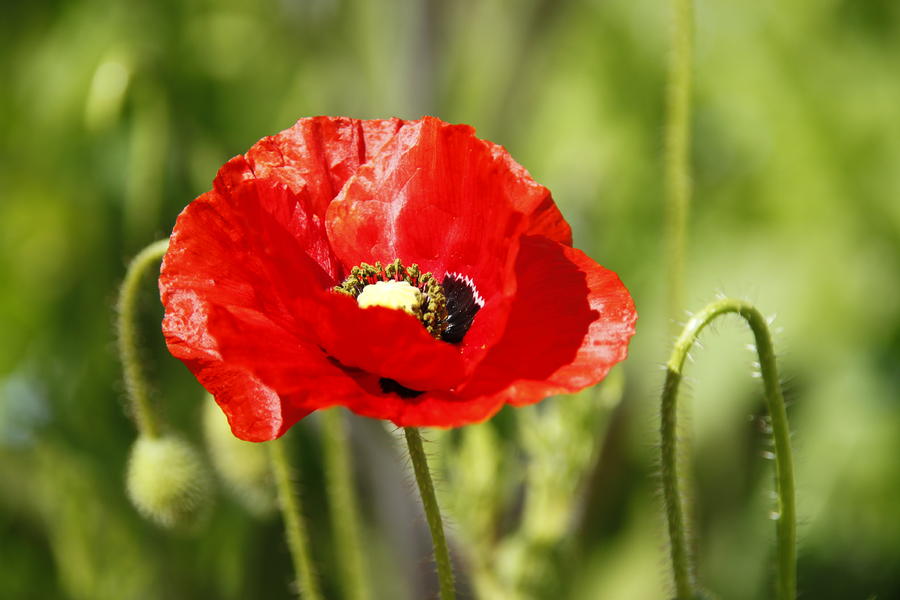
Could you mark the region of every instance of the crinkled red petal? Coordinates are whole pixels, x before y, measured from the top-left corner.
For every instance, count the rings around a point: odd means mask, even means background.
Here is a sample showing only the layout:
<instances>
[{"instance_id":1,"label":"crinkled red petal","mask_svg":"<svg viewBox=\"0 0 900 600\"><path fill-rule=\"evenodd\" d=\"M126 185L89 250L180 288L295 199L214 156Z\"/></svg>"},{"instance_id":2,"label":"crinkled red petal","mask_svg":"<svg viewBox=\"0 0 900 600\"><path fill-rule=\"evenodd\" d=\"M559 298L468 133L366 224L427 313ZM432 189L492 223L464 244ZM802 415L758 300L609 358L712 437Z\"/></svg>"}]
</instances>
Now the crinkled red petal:
<instances>
[{"instance_id":1,"label":"crinkled red petal","mask_svg":"<svg viewBox=\"0 0 900 600\"><path fill-rule=\"evenodd\" d=\"M460 347L433 338L417 318L402 311L379 307L360 308L355 299L342 294L332 293L326 302L307 297L297 298L296 313L314 315L310 322L315 338L325 351L345 366L355 368L379 377L393 379L405 387L416 390L447 389L457 384L464 376L465 365Z\"/></svg>"},{"instance_id":2,"label":"crinkled red petal","mask_svg":"<svg viewBox=\"0 0 900 600\"><path fill-rule=\"evenodd\" d=\"M573 392L601 381L613 365L625 358L629 339L633 335L636 314L630 294L615 274L599 265L580 251L537 235L523 238L516 266L518 289L503 338L491 350L468 381L453 391L434 391L410 399L388 393L377 399L371 383L359 380L371 393L349 398L351 410L363 415L389 419L399 426L427 426L454 427L485 420L507 404L529 404L558 393Z\"/></svg>"},{"instance_id":3,"label":"crinkled red petal","mask_svg":"<svg viewBox=\"0 0 900 600\"><path fill-rule=\"evenodd\" d=\"M299 326L290 306L295 297L329 288L337 281L338 265L330 249L320 220L309 215L303 201L283 187L273 187L270 183L250 180L226 193L208 192L190 204L178 218L162 268L160 284L164 305L168 290L195 290L209 304L254 308L285 327Z\"/></svg>"},{"instance_id":4,"label":"crinkled red petal","mask_svg":"<svg viewBox=\"0 0 900 600\"><path fill-rule=\"evenodd\" d=\"M528 216L528 224L524 234L533 235L539 235L570 246L572 242L572 235L571 228L562 215L558 207L547 189L535 183L526 169L516 162L503 147L488 141L481 140L490 149L493 159L520 182L525 182L525 188L538 187L538 193L522 193L516 189L511 190L511 199L516 210Z\"/></svg>"},{"instance_id":5,"label":"crinkled red petal","mask_svg":"<svg viewBox=\"0 0 900 600\"><path fill-rule=\"evenodd\" d=\"M463 398L452 391L440 390L425 393L415 397L403 398L395 394L386 394L381 391L378 379L365 374L356 374L356 380L366 392L346 397L345 404L352 411L363 416L391 421L398 426L456 427L484 421L501 409L505 401L502 395L497 394Z\"/></svg>"},{"instance_id":6,"label":"crinkled red petal","mask_svg":"<svg viewBox=\"0 0 900 600\"><path fill-rule=\"evenodd\" d=\"M599 265L579 250L539 237L530 236L523 239L516 267L519 290L502 340L495 345L464 388L458 390L461 397L471 397L498 394L511 404L529 404L558 393L574 392L596 383L605 377L610 368L627 356L627 345L633 333L637 316L632 298L616 274Z\"/></svg>"},{"instance_id":7,"label":"crinkled red petal","mask_svg":"<svg viewBox=\"0 0 900 600\"><path fill-rule=\"evenodd\" d=\"M245 439L271 439L316 406L315 393L326 379L344 378L344 385L356 385L310 341L310 332L303 318L292 311L297 296L325 296L335 281L336 265L323 231L321 221L309 214L304 202L282 186L274 187L269 182L247 181L223 193L212 191L192 202L178 218L163 265L159 281L162 301L167 311L162 326L171 354L183 360L225 409L236 435ZM298 388L284 385L292 380L308 381L305 399ZM255 393L259 396L258 406L249 400ZM277 378L271 369L284 369ZM245 356L243 348L253 348Z\"/></svg>"},{"instance_id":8,"label":"crinkled red petal","mask_svg":"<svg viewBox=\"0 0 900 600\"><path fill-rule=\"evenodd\" d=\"M260 140L244 155L235 157L221 171L215 181L216 189L229 188L249 178L268 179L287 185L295 194L305 189L315 214L321 215L346 182L361 166L378 155L389 141L403 128L417 128L423 120L447 126L431 116L419 121L406 121L394 118L381 120L362 120L343 117L318 116L301 119L291 128ZM539 186L539 194L515 194L512 199L518 211L531 217L528 234L542 235L571 246L571 230L546 189ZM495 162L514 177L536 186L527 171L513 159L503 147L484 140L476 140L489 149Z\"/></svg>"},{"instance_id":9,"label":"crinkled red petal","mask_svg":"<svg viewBox=\"0 0 900 600\"><path fill-rule=\"evenodd\" d=\"M389 262L399 257L405 264L416 263L442 280L445 273L457 273L471 278L486 302L461 346L470 371L501 334L515 289L515 279L511 276L520 237L532 224L530 220L535 211L542 211L534 226L558 233L564 228L546 224L553 221L548 189L537 184L498 146L479 140L469 126L455 126L427 117L418 122L406 123L372 160L362 166L327 209L326 225L333 249L347 269L361 262Z\"/></svg>"},{"instance_id":10,"label":"crinkled red petal","mask_svg":"<svg viewBox=\"0 0 900 600\"><path fill-rule=\"evenodd\" d=\"M244 155L233 158L220 172L215 182L216 190L228 189L247 179L266 179L286 185L294 193L304 192L308 196L312 214L323 216L328 205L358 168L381 150L405 122L398 119L376 120L361 120L342 117L319 116L301 119L292 127L275 135L261 139Z\"/></svg>"},{"instance_id":11,"label":"crinkled red petal","mask_svg":"<svg viewBox=\"0 0 900 600\"><path fill-rule=\"evenodd\" d=\"M252 310L209 305L194 292L188 291L170 296L164 327L167 343L172 354L183 361L206 389L212 393L226 415L235 436L248 441L264 441L277 438L297 421L312 411L338 403L365 392L341 369L330 361L319 348L298 339L257 312Z\"/></svg>"}]
</instances>

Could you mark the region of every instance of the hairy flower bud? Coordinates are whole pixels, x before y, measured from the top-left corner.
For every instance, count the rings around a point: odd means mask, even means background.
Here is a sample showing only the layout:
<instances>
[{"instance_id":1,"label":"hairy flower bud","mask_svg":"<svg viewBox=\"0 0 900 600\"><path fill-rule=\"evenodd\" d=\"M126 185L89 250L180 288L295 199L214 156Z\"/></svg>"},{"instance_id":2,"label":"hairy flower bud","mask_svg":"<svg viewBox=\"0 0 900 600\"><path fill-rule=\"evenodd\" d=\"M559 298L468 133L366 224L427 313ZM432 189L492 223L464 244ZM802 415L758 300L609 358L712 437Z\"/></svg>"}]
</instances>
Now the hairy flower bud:
<instances>
[{"instance_id":1,"label":"hairy flower bud","mask_svg":"<svg viewBox=\"0 0 900 600\"><path fill-rule=\"evenodd\" d=\"M208 472L198 454L188 442L173 436L154 437L140 436L134 444L129 461L126 480L128 494L136 508L147 518L166 528L176 528L188 526L196 522L204 508L208 506L211 498L211 487Z\"/></svg>"},{"instance_id":2,"label":"hairy flower bud","mask_svg":"<svg viewBox=\"0 0 900 600\"><path fill-rule=\"evenodd\" d=\"M276 505L276 495L267 450L262 444L244 441L234 436L224 415L211 396L207 395L204 405L203 428L208 452L215 471L238 502L252 514L258 516L264 516L272 512Z\"/></svg>"}]
</instances>

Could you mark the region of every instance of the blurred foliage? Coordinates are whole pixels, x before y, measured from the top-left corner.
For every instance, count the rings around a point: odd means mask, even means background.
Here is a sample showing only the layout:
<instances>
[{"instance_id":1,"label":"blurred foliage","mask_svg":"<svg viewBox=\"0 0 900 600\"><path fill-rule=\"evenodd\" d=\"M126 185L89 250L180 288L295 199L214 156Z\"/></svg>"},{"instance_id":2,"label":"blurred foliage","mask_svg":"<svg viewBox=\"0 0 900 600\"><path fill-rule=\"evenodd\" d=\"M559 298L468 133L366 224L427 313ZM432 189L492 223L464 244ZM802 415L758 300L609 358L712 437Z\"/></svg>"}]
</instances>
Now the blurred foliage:
<instances>
[{"instance_id":1,"label":"blurred foliage","mask_svg":"<svg viewBox=\"0 0 900 600\"><path fill-rule=\"evenodd\" d=\"M309 114L415 118L425 113L475 125L480 135L504 145L555 197L575 229L575 244L621 275L635 297L641 318L624 374L624 396L609 415L587 407L606 392L555 399L527 414L506 410L480 430L454 432L463 445L449 460L474 463L465 485L447 474L443 490L458 547L472 534L508 535L527 525L560 545L545 554L558 589L530 588L535 597L655 599L665 597L664 532L656 490L657 399L668 346L661 273L661 131L668 14L659 0L274 0L46 1L5 3L0 28L0 285L0 586L2 598L289 598L290 567L277 516L254 518L223 493L205 526L193 535L163 533L137 515L126 499L123 478L134 431L124 408L113 342L111 308L127 257L169 231L180 208L208 188L218 166L256 141ZM900 76L900 4L893 0L812 0L741 2L697 2L696 97L694 118L696 199L692 208L687 287L690 304L699 308L718 291L750 299L776 319L798 457L801 589L805 598L900 598ZM750 376L749 334L735 321L707 334L686 373L694 380L691 424L698 552L703 582L729 600L768 598L772 573L771 476L759 383ZM433 586L427 538L397 452L378 423L352 420L373 586L377 598L422 598ZM168 422L200 446L203 394L183 367L165 353L158 327L161 312L149 281L142 330ZM553 448L532 455L532 445L568 439L563 431L517 428L530 418L586 419L572 429L574 445L593 426L597 444L574 474L558 473L575 496L548 499L546 531L522 494L521 482L553 466ZM317 420L310 417L291 433L316 555L329 598L338 590L324 497ZM458 549L463 587L477 588L478 570L467 557ZM508 575L494 537L480 561ZM498 510L492 524L473 501ZM479 497L454 496L475 488Z\"/></svg>"}]
</instances>

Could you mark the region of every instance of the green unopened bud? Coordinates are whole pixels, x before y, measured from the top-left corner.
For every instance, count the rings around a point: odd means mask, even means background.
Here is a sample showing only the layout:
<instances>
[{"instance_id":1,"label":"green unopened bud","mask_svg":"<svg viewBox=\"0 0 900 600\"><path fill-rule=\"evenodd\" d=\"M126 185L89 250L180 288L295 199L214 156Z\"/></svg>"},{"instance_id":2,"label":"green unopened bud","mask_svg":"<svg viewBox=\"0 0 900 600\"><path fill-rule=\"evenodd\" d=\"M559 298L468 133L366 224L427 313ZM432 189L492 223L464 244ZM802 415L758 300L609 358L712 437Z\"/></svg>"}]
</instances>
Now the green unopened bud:
<instances>
[{"instance_id":1,"label":"green unopened bud","mask_svg":"<svg viewBox=\"0 0 900 600\"><path fill-rule=\"evenodd\" d=\"M154 437L140 436L133 446L129 462L126 480L128 494L136 507L144 516L162 526L169 528L182 528L195 524L211 501L211 487L208 472L198 454L188 442L173 436Z\"/></svg>"},{"instance_id":2,"label":"green unopened bud","mask_svg":"<svg viewBox=\"0 0 900 600\"><path fill-rule=\"evenodd\" d=\"M226 418L211 396L207 396L204 406L203 426L207 447L214 469L236 500L252 514L258 516L264 516L273 512L276 506L276 493L267 449L263 444L245 441L235 437L231 431Z\"/></svg>"}]
</instances>

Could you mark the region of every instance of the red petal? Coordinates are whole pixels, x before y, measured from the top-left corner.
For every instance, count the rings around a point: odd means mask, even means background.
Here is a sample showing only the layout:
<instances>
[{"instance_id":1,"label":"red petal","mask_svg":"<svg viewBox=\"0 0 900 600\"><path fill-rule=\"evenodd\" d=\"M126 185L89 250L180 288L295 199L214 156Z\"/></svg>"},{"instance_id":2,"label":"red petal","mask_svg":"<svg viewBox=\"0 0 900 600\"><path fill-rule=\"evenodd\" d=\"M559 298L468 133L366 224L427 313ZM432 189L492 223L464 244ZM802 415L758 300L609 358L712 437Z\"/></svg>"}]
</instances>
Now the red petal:
<instances>
[{"instance_id":1,"label":"red petal","mask_svg":"<svg viewBox=\"0 0 900 600\"><path fill-rule=\"evenodd\" d=\"M442 278L446 271L471 277L486 302L463 343L464 353L471 368L502 333L515 284L511 275L518 247L518 237L532 226L565 237L569 228L554 222L554 208L547 189L539 185L498 146L479 140L469 126L455 126L427 117L418 122L406 124L370 162L362 166L327 209L326 224L333 248L347 269L360 262L391 261L398 257L406 264L414 263ZM528 220L538 211L535 223Z\"/></svg>"},{"instance_id":2,"label":"red petal","mask_svg":"<svg viewBox=\"0 0 900 600\"><path fill-rule=\"evenodd\" d=\"M616 275L597 264L580 251L541 237L524 237L515 267L519 288L503 338L491 350L467 383L452 391L434 391L412 398L402 398L395 394L383 394L379 399L373 382L360 381L369 393L348 398L348 407L362 415L389 419L399 426L427 426L454 427L481 421L490 417L506 403L529 404L558 393L573 392L599 382L614 364L625 358L629 339L633 335L636 315L631 297Z\"/></svg>"},{"instance_id":3,"label":"red petal","mask_svg":"<svg viewBox=\"0 0 900 600\"><path fill-rule=\"evenodd\" d=\"M494 347L473 375L469 384L459 391L461 396L470 397L499 394L512 404L532 403L554 394L576 391L601 381L611 367L626 357L628 341L633 334L637 315L630 295L615 273L600 266L580 251L539 237L527 237L523 240L516 267L519 287L503 339Z\"/></svg>"},{"instance_id":4,"label":"red petal","mask_svg":"<svg viewBox=\"0 0 900 600\"><path fill-rule=\"evenodd\" d=\"M178 218L163 265L159 281L162 301L166 308L163 328L171 353L183 360L226 410L236 435L245 439L271 439L315 407L323 383L302 384L310 378L343 377L348 385L356 385L328 360L317 346L297 340L308 339L309 331L303 319L292 312L295 298L302 295L325 296L325 290L336 283L336 265L319 219L309 214L305 202L284 188L259 181L248 181L222 193L211 191L190 204Z\"/></svg>"},{"instance_id":5,"label":"red petal","mask_svg":"<svg viewBox=\"0 0 900 600\"><path fill-rule=\"evenodd\" d=\"M571 228L562 215L548 190L542 186L538 186L542 192L534 194L514 194L512 199L518 211L529 216L529 223L525 233L529 235L540 235L570 246L572 242L572 235ZM536 185L527 170L516 162L503 147L488 141L483 141L491 150L493 158L513 175L523 181Z\"/></svg>"},{"instance_id":6,"label":"red petal","mask_svg":"<svg viewBox=\"0 0 900 600\"><path fill-rule=\"evenodd\" d=\"M426 270L464 273L479 282L479 287L489 294L500 288L506 276L497 272L504 259L512 260L515 253L506 251L510 241L530 226L528 219L535 209L547 210L548 190L537 184L499 147L476 138L471 127L450 125L427 117L418 122L406 124L369 163L361 166L356 176L330 205L327 214L327 228L333 247L345 266L377 260L390 261L397 257L417 262Z\"/></svg>"},{"instance_id":7,"label":"red petal","mask_svg":"<svg viewBox=\"0 0 900 600\"><path fill-rule=\"evenodd\" d=\"M195 291L182 291L169 296L163 327L171 353L183 361L206 389L212 393L228 418L233 432L239 438L250 441L265 441L279 437L292 425L311 411L341 402L343 398L363 393L357 384L339 368L331 363L319 349L296 338L255 311L244 309L229 310L207 303Z\"/></svg>"},{"instance_id":8,"label":"red petal","mask_svg":"<svg viewBox=\"0 0 900 600\"><path fill-rule=\"evenodd\" d=\"M402 311L377 306L361 309L353 298L335 292L324 304L317 299L299 298L296 305L298 314L316 314L311 324L318 341L327 353L346 366L359 369L379 377L393 379L402 385L415 390L447 389L458 383L464 375L465 365L460 347L437 340L430 335L418 319Z\"/></svg>"},{"instance_id":9,"label":"red petal","mask_svg":"<svg viewBox=\"0 0 900 600\"><path fill-rule=\"evenodd\" d=\"M368 120L321 116L301 119L291 128L260 140L245 155L234 158L221 169L215 183L216 189L229 188L246 179L254 178L267 179L286 185L297 194L302 190L307 194L313 214L323 215L328 205L347 181L363 163L371 159L400 128L405 122L398 119Z\"/></svg>"},{"instance_id":10,"label":"red petal","mask_svg":"<svg viewBox=\"0 0 900 600\"><path fill-rule=\"evenodd\" d=\"M298 326L289 307L295 297L328 288L336 282L338 267L325 237L321 222L308 214L305 203L283 188L274 188L266 182L248 181L224 193L209 192L191 203L178 218L162 268L160 286L164 305L169 291L193 290L209 304L254 308L285 327Z\"/></svg>"},{"instance_id":11,"label":"red petal","mask_svg":"<svg viewBox=\"0 0 900 600\"><path fill-rule=\"evenodd\" d=\"M367 417L390 420L399 427L414 426L455 427L484 421L500 410L504 404L504 398L500 395L485 395L469 399L463 398L453 392L441 391L428 392L414 398L402 398L398 395L381 393L377 380L372 378L356 377L367 393L347 397L346 406L356 413Z\"/></svg>"}]
</instances>

